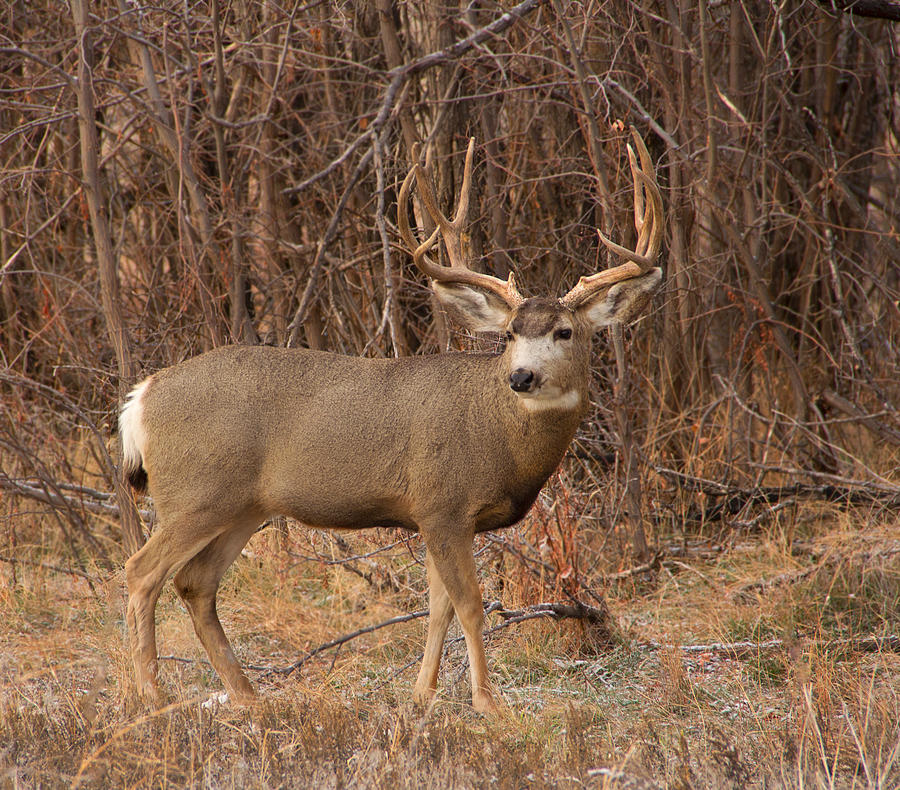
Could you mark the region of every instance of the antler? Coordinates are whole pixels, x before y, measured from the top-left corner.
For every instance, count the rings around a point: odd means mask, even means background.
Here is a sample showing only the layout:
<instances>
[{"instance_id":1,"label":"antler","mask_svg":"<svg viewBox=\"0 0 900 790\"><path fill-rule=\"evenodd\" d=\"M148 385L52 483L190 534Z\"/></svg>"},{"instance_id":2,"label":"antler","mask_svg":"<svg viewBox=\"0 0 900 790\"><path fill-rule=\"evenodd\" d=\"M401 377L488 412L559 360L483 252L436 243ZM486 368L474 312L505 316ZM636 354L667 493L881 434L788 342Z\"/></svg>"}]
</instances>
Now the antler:
<instances>
[{"instance_id":1,"label":"antler","mask_svg":"<svg viewBox=\"0 0 900 790\"><path fill-rule=\"evenodd\" d=\"M495 277L470 270L467 265L467 256L463 253L466 245L463 235L468 209L471 184L471 171L475 140L471 137L466 155L463 180L456 215L452 222L439 210L428 171L417 163L411 168L404 181L398 197L398 225L401 236L412 254L415 265L428 277L439 282L471 285L494 293L510 307L515 307L523 302L525 298L517 291L513 274L505 281ZM418 244L409 226L407 205L413 177L415 176L421 197L436 226L435 230L424 243ZM429 259L426 254L436 242L438 234L442 235L451 266L442 266ZM418 152L413 150L414 158L418 159Z\"/></svg>"},{"instance_id":2,"label":"antler","mask_svg":"<svg viewBox=\"0 0 900 790\"><path fill-rule=\"evenodd\" d=\"M578 283L559 301L571 310L581 304L601 288L645 273L653 266L660 251L664 227L664 209L651 158L643 141L636 130L632 129L633 138L639 153L641 165L639 170L633 148L628 144L627 149L634 185L634 224L639 236L634 252L607 239L598 229L600 240L613 252L625 259L626 263L592 275L580 277ZM649 198L650 215L645 217L644 190Z\"/></svg>"}]
</instances>

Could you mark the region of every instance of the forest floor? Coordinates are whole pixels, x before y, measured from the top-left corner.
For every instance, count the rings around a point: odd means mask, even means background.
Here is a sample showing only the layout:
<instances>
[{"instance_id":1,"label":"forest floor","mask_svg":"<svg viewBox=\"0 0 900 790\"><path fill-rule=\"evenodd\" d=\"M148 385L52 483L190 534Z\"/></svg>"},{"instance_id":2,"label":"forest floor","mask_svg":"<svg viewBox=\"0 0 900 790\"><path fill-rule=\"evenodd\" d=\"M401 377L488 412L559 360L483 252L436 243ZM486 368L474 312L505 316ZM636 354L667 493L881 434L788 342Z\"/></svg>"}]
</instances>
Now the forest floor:
<instances>
[{"instance_id":1,"label":"forest floor","mask_svg":"<svg viewBox=\"0 0 900 790\"><path fill-rule=\"evenodd\" d=\"M260 691L260 703L246 710L219 700L220 685L170 584L157 607L161 676L171 705L151 710L136 701L124 628L122 574L87 566L82 576L72 572L71 553L44 534L20 526L0 570L0 788L101 787L284 788L609 787L900 787L900 538L894 516L859 519L845 511L821 509L786 529L705 540L661 541L663 557L650 577L624 574L602 588L615 623L613 639L599 646L580 621L536 619L495 630L486 637L492 675L508 707L496 717L482 717L471 710L464 646L451 626L436 702L426 711L411 704L412 688L425 639L423 617L381 628L314 655L290 676L278 672L333 638L426 607L420 543L414 538L377 557L330 564L326 553L361 555L398 538L388 530L334 538L297 527L259 532L225 578L219 597L219 613L240 659ZM509 568L487 542L479 555L486 601L514 596ZM496 615L487 615L486 631L502 623Z\"/></svg>"}]
</instances>

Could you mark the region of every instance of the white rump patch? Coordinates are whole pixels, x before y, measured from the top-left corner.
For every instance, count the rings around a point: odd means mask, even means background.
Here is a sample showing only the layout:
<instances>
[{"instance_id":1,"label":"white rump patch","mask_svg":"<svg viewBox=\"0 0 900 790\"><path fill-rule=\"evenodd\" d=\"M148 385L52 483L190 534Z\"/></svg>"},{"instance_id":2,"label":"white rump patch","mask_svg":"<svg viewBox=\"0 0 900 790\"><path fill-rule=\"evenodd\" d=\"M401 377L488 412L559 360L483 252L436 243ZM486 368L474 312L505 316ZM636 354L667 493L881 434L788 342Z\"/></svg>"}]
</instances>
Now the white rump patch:
<instances>
[{"instance_id":1,"label":"white rump patch","mask_svg":"<svg viewBox=\"0 0 900 790\"><path fill-rule=\"evenodd\" d=\"M141 468L147 437L143 421L143 396L150 381L149 377L133 388L126 398L119 415L119 434L123 459L123 465L126 475Z\"/></svg>"},{"instance_id":2,"label":"white rump patch","mask_svg":"<svg viewBox=\"0 0 900 790\"><path fill-rule=\"evenodd\" d=\"M568 411L574 410L580 406L581 402L581 397L578 389L572 389L554 397L544 398L537 396L528 397L526 396L520 396L520 402L525 409L532 412L553 409Z\"/></svg>"}]
</instances>

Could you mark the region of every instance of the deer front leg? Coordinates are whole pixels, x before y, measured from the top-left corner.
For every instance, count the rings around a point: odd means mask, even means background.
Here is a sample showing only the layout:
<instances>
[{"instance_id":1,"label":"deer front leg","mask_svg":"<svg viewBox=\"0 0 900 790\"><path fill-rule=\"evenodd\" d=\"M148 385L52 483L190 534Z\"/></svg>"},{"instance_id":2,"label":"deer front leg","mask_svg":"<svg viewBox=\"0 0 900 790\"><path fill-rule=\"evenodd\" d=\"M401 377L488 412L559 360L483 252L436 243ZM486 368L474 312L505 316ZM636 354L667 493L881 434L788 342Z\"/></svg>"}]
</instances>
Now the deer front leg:
<instances>
[{"instance_id":1,"label":"deer front leg","mask_svg":"<svg viewBox=\"0 0 900 790\"><path fill-rule=\"evenodd\" d=\"M414 702L426 705L431 701L435 693L445 637L453 614L453 605L441 578L435 567L431 552L426 550L426 564L429 589L429 615L426 644L422 663L414 689Z\"/></svg>"},{"instance_id":2,"label":"deer front leg","mask_svg":"<svg viewBox=\"0 0 900 790\"><path fill-rule=\"evenodd\" d=\"M480 586L478 582L472 548L472 536L449 536L445 527L441 532L429 534L422 531L432 566L441 580L458 618L465 636L470 666L473 708L483 713L495 713L498 708L495 693L488 679L488 672L483 640L484 612ZM423 673L430 666L423 661ZM433 635L429 632L429 645ZM421 687L417 681L417 691Z\"/></svg>"}]
</instances>

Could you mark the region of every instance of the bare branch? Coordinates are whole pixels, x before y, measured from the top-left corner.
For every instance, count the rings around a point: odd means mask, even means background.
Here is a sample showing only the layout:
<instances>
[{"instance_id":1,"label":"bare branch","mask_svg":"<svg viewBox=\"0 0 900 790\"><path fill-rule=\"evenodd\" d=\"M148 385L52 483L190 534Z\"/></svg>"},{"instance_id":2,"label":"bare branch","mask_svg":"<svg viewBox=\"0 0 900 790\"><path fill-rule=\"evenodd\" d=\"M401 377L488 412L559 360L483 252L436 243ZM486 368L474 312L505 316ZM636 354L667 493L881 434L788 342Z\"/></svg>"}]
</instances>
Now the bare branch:
<instances>
[{"instance_id":1,"label":"bare branch","mask_svg":"<svg viewBox=\"0 0 900 790\"><path fill-rule=\"evenodd\" d=\"M900 2L889 0L816 0L823 8L845 12L857 16L883 19L896 22L900 20Z\"/></svg>"}]
</instances>

